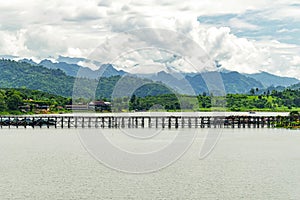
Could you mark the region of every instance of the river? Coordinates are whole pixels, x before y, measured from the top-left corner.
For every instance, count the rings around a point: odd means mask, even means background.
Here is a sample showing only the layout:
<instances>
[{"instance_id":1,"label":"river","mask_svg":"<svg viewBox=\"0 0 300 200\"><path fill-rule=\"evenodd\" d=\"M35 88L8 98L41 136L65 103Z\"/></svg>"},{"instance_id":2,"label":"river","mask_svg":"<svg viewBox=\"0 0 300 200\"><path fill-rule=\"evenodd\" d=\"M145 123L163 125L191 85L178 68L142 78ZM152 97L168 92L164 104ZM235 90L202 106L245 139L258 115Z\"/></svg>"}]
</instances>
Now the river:
<instances>
[{"instance_id":1,"label":"river","mask_svg":"<svg viewBox=\"0 0 300 200\"><path fill-rule=\"evenodd\" d=\"M199 129L193 143L183 156L167 167L151 173L133 174L121 172L108 167L92 157L83 146L75 129L33 129L0 129L0 199L8 199L12 200L21 199L130 199L260 199L300 199L300 135L298 130L273 129ZM199 159L199 151L207 132L222 132L219 141L211 153L205 159ZM122 131L112 129L105 129L102 133L112 140L123 140ZM159 133L165 135L172 134L171 130L165 130ZM189 129L181 129L180 132L189 132ZM85 129L90 132L96 129Z\"/></svg>"}]
</instances>

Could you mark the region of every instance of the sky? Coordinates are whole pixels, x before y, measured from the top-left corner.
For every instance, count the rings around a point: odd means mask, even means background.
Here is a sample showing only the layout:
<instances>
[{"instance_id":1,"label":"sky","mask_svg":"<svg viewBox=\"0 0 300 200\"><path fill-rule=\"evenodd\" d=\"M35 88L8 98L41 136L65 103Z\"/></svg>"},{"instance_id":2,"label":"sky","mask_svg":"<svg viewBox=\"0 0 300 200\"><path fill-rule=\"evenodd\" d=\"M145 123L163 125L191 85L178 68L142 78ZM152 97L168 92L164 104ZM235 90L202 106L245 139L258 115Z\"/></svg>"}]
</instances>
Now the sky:
<instances>
[{"instance_id":1,"label":"sky","mask_svg":"<svg viewBox=\"0 0 300 200\"><path fill-rule=\"evenodd\" d=\"M102 50L98 52L98 62L106 62L110 57L118 67L134 71L138 70L137 66L151 66L146 69L177 67L181 71L192 71L190 59L194 58L198 53L213 61L217 60L224 69L233 70L245 73L253 73L264 71L279 75L300 78L300 0L191 0L187 1L171 0L146 0L142 1L134 0L87 0L83 1L69 0L12 0L8 1L0 0L0 55L8 55L23 58L30 58L36 61L47 58L55 59L59 56L76 57L94 59L95 52L100 46ZM82 66L95 67L91 62L80 61ZM193 42L200 47L201 51L195 51ZM186 40L191 44L185 44ZM114 52L113 48L119 48ZM155 34L159 39L154 38ZM127 42L132 41L133 45ZM158 31L148 31L149 29ZM138 38L138 43L134 40Z\"/></svg>"}]
</instances>

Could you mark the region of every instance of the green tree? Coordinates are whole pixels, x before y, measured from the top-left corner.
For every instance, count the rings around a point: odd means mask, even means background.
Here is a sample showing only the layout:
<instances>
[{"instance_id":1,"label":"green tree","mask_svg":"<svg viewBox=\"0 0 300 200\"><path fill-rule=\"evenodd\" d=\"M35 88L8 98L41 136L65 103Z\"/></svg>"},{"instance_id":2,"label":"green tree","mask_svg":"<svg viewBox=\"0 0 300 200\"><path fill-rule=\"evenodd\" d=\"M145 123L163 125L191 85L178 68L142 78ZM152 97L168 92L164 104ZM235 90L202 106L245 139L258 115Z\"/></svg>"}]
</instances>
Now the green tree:
<instances>
[{"instance_id":1,"label":"green tree","mask_svg":"<svg viewBox=\"0 0 300 200\"><path fill-rule=\"evenodd\" d=\"M13 110L18 110L18 106L19 108L20 104L21 106L23 101L20 95L16 93L14 93L8 97L6 103L7 101L7 105L8 109Z\"/></svg>"},{"instance_id":2,"label":"green tree","mask_svg":"<svg viewBox=\"0 0 300 200\"><path fill-rule=\"evenodd\" d=\"M5 94L0 91L0 112L3 111L5 111L7 108L5 100Z\"/></svg>"}]
</instances>

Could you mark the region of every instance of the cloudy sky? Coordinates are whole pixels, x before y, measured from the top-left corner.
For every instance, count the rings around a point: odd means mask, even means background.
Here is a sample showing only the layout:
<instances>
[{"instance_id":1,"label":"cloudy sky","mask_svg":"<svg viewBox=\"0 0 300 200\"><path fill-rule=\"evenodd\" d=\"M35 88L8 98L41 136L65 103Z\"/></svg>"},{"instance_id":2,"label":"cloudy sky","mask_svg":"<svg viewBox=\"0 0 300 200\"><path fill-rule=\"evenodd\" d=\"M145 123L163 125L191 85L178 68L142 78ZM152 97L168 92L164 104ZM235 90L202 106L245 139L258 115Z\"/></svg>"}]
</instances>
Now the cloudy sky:
<instances>
[{"instance_id":1,"label":"cloudy sky","mask_svg":"<svg viewBox=\"0 0 300 200\"><path fill-rule=\"evenodd\" d=\"M0 0L0 55L7 55L30 58L37 60L51 57L56 58L60 55L64 56L89 58L94 51L105 42L108 47L110 42L125 32L147 28L172 31L185 36L199 45L211 60L218 60L222 67L231 70L250 73L261 71L267 71L275 74L300 78L300 0L294 0L191 0L187 1L147 0L143 1L133 0L112 1L108 0L87 0L83 1L65 0L12 0L8 1ZM171 38L174 45L182 44L179 53L175 57L172 53L160 52L159 56L155 57L157 51L137 50L131 53L129 57L124 56L115 62L120 66L137 66L144 62L159 66L162 63L170 66L177 65L187 69L187 64L182 64L183 56L179 54L183 52L191 52L189 46L179 42L176 33L174 37L169 37L154 41L153 35L142 39L149 40L159 43L155 47L159 48L162 40L169 40L170 50L174 50L171 43ZM120 42L119 49L125 48ZM169 49L162 45L162 49Z\"/></svg>"}]
</instances>

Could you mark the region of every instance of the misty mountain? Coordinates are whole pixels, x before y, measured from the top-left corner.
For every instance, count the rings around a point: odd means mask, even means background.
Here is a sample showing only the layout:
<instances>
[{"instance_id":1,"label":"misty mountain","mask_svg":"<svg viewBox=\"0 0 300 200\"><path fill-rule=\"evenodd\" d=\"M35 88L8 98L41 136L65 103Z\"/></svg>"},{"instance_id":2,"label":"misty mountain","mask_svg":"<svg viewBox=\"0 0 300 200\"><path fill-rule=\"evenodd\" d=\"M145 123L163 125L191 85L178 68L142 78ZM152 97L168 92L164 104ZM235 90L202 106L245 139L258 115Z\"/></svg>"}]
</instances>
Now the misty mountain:
<instances>
[{"instance_id":1,"label":"misty mountain","mask_svg":"<svg viewBox=\"0 0 300 200\"><path fill-rule=\"evenodd\" d=\"M258 81L252 78L243 75L237 72L205 72L196 74L196 73L187 74L183 75L178 73L169 73L163 71L153 74L138 74L137 76L149 79L163 83L174 90L182 94L187 94L192 95L197 94L201 94L204 92L209 93L208 88L203 76L207 77L211 77L212 79L217 75L221 75L222 80L225 87L225 93L248 93L253 88L264 88L264 86Z\"/></svg>"},{"instance_id":2,"label":"misty mountain","mask_svg":"<svg viewBox=\"0 0 300 200\"><path fill-rule=\"evenodd\" d=\"M120 75L121 76L125 74L125 72L121 70L120 71L115 69L112 64L104 64L100 65L100 68L96 70L93 70L87 67L83 67L77 64L71 64L64 62L59 62L55 63L49 60L43 60L38 64L40 65L50 69L59 69L65 72L69 76L86 78L95 79L100 77L107 77L116 76Z\"/></svg>"},{"instance_id":3,"label":"misty mountain","mask_svg":"<svg viewBox=\"0 0 300 200\"><path fill-rule=\"evenodd\" d=\"M27 63L31 65L39 65L31 59L24 58L24 59L19 60L19 62L22 62Z\"/></svg>"},{"instance_id":4,"label":"misty mountain","mask_svg":"<svg viewBox=\"0 0 300 200\"><path fill-rule=\"evenodd\" d=\"M57 62L62 62L70 64L78 64L79 62L83 62L87 60L84 58L76 58L70 57L60 56L57 58Z\"/></svg>"},{"instance_id":5,"label":"misty mountain","mask_svg":"<svg viewBox=\"0 0 300 200\"><path fill-rule=\"evenodd\" d=\"M121 95L120 98L129 94L133 94L144 96L170 93L170 91L161 84L157 84L148 79L143 79L131 76L119 76L101 77L99 80L83 78L76 78L68 75L60 69L51 69L38 65L33 65L29 63L1 59L0 62L0 88L24 88L42 91L45 92L66 97L72 97L74 94L76 97L91 98L111 98L115 89L118 89L118 94L114 95L115 96ZM131 88L135 88L137 86L143 86L142 90L137 87L137 91L131 91ZM121 82L117 87L115 86ZM108 64L107 67L111 67Z\"/></svg>"},{"instance_id":6,"label":"misty mountain","mask_svg":"<svg viewBox=\"0 0 300 200\"><path fill-rule=\"evenodd\" d=\"M51 62L53 61L47 60L43 60L38 64L49 69L59 69L66 73L66 75L72 76L74 77L76 76L78 71L80 68L81 67L75 64L70 64L62 62L56 63Z\"/></svg>"},{"instance_id":7,"label":"misty mountain","mask_svg":"<svg viewBox=\"0 0 300 200\"><path fill-rule=\"evenodd\" d=\"M300 82L294 78L276 76L265 72L254 74L243 74L236 72L228 71L193 73L168 72L162 71L157 73L147 74L130 74L123 71L115 69L113 65L109 64L101 64L99 70L93 70L87 67L83 67L77 64L67 63L61 61L66 61L75 63L80 61L84 58L70 58L61 56L57 59L61 62L53 62L49 60L42 60L39 64L30 59L23 59L18 62L9 61L15 63L12 65L17 66L16 63L31 65L36 67L34 71L39 71L38 67L44 67L55 71L47 72L51 74L60 74L64 73L66 77L73 77L95 79L100 77L105 77L122 76L126 74L136 78L145 78L157 83L161 83L173 90L181 94L186 94L190 95L201 94L204 92L209 93L207 86L203 78L204 75L213 77L213 73L221 75L225 87L226 93L249 93L251 88L259 88L261 92L276 88L282 85L287 86ZM9 76L5 76L6 83L4 84L13 87L13 85L9 84ZM27 84L39 84L34 80L29 80ZM36 72L33 72L34 76L38 76ZM17 88L21 86L16 83ZM13 80L14 75L11 75ZM66 92L63 92L65 97Z\"/></svg>"},{"instance_id":8,"label":"misty mountain","mask_svg":"<svg viewBox=\"0 0 300 200\"><path fill-rule=\"evenodd\" d=\"M193 89L190 84L185 78L182 74L178 73L168 73L164 71L161 71L161 72L149 74L136 74L137 77L150 79L151 80L157 82L163 83L165 85L169 88L181 94L186 94L193 95L195 94Z\"/></svg>"},{"instance_id":9,"label":"misty mountain","mask_svg":"<svg viewBox=\"0 0 300 200\"><path fill-rule=\"evenodd\" d=\"M237 72L228 72L224 73L220 73L221 76L224 84L226 93L232 93L230 94L241 93L249 93L252 87L253 88L263 88L263 86L260 82L255 80L255 79L247 77ZM189 82L192 86L197 94L200 94L204 92L209 92L204 80L202 76L210 77L208 76L214 77L213 73L218 73L216 72L204 72L207 74L199 74L195 76L188 76L186 77Z\"/></svg>"},{"instance_id":10,"label":"misty mountain","mask_svg":"<svg viewBox=\"0 0 300 200\"><path fill-rule=\"evenodd\" d=\"M299 82L299 80L295 78L287 77L283 77L275 75L265 72L259 72L261 73L250 74L246 74L244 75L253 78L258 81L262 83L264 87L268 87L272 86L272 85L276 87L277 86L282 86L286 87L290 86Z\"/></svg>"},{"instance_id":11,"label":"misty mountain","mask_svg":"<svg viewBox=\"0 0 300 200\"><path fill-rule=\"evenodd\" d=\"M298 82L298 83L293 85L289 87L289 89L296 90L298 90L296 89L300 90L300 82Z\"/></svg>"}]
</instances>

